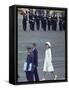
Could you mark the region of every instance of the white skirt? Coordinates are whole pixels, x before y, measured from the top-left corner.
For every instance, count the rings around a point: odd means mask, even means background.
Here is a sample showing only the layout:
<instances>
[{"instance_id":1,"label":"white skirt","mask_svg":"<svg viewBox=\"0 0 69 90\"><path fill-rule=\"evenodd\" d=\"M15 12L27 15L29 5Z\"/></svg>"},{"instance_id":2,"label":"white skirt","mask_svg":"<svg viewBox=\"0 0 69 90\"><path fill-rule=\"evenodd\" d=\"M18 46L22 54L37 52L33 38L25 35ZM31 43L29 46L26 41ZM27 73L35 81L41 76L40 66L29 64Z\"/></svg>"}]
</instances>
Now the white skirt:
<instances>
[{"instance_id":1,"label":"white skirt","mask_svg":"<svg viewBox=\"0 0 69 90\"><path fill-rule=\"evenodd\" d=\"M46 72L50 72L54 71L53 65L51 61L49 62L50 61L46 61L44 62L43 71Z\"/></svg>"}]
</instances>

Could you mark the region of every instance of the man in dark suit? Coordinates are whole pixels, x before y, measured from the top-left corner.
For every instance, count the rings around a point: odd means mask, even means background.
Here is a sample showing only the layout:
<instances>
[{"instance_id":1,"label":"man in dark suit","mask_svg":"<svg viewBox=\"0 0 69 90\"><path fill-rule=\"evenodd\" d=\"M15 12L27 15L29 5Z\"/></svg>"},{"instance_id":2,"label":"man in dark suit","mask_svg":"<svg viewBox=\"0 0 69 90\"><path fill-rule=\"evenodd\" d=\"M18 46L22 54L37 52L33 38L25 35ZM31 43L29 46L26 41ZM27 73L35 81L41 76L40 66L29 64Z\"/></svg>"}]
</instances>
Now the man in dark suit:
<instances>
[{"instance_id":1,"label":"man in dark suit","mask_svg":"<svg viewBox=\"0 0 69 90\"><path fill-rule=\"evenodd\" d=\"M32 46L33 46L32 50L33 56L33 60L34 70L33 74L35 78L35 81L39 81L38 70L37 72L38 62L38 52L36 48L36 43L33 43Z\"/></svg>"}]
</instances>

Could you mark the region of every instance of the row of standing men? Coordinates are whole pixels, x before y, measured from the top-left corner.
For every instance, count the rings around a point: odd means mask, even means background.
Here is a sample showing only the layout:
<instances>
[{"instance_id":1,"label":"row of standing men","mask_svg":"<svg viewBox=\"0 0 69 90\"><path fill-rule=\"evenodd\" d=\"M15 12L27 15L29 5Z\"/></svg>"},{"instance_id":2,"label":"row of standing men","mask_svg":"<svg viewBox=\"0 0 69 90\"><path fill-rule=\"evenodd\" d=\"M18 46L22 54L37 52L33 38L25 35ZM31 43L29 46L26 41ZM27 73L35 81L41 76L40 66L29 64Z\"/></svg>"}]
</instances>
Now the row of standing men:
<instances>
[{"instance_id":1,"label":"row of standing men","mask_svg":"<svg viewBox=\"0 0 69 90\"><path fill-rule=\"evenodd\" d=\"M36 29L39 30L40 30L40 25L44 32L45 30L46 32L47 26L49 31L51 30L56 31L57 30L57 26L59 26L59 29L60 31L65 30L65 26L66 22L65 21L65 17L61 16L57 17L58 16L46 16L42 15L42 16L36 14L32 15L34 14L29 14L29 17L27 14L23 15L23 21L22 22L23 26L23 30L26 31L28 22L29 24L30 30L33 31L35 30L35 26L36 24Z\"/></svg>"}]
</instances>

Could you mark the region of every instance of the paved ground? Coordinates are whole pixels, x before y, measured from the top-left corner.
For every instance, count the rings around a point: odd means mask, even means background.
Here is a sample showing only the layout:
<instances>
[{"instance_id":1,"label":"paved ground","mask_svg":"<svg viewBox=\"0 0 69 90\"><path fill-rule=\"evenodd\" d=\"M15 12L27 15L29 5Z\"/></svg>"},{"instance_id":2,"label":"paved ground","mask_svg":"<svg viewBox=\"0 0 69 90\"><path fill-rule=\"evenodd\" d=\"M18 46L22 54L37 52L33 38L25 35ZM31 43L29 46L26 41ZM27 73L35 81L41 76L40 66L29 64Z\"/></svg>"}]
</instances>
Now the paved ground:
<instances>
[{"instance_id":1,"label":"paved ground","mask_svg":"<svg viewBox=\"0 0 69 90\"><path fill-rule=\"evenodd\" d=\"M43 70L42 72L43 67L44 57L44 51L45 47L44 49L44 44L46 41L50 41L52 45L52 52L53 60L53 64L55 71L55 72L58 76L57 80L58 78L58 80L63 79L65 79L65 33L64 31L60 32L58 28L57 32L53 31L48 31L44 32L44 31L40 29L40 31L35 30L34 32L32 31L30 31L29 26L29 25L28 23L27 30L26 32L23 31L22 26L22 16L18 15L18 71L20 78L19 77L18 82L26 81L25 72L23 72L23 64L26 59L27 52L26 51L26 46L31 45L32 42L36 42L37 43L38 55L38 63L39 61L38 71L40 80L42 80L43 74ZM47 73L46 74L46 80L53 80L53 76L51 74Z\"/></svg>"}]
</instances>

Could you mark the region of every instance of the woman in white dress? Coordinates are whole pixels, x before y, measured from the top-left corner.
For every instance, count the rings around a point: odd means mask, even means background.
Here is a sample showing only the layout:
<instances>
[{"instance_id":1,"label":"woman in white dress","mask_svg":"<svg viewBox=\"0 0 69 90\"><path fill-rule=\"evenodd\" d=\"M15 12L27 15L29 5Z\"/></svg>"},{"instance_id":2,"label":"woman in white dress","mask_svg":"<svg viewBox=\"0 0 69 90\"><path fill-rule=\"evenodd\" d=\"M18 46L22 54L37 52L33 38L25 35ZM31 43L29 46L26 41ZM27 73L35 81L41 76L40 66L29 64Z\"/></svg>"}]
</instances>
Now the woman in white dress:
<instances>
[{"instance_id":1,"label":"woman in white dress","mask_svg":"<svg viewBox=\"0 0 69 90\"><path fill-rule=\"evenodd\" d=\"M54 76L54 80L58 79L57 78L57 76L54 72L54 70L52 62L52 58L51 47L51 43L49 42L45 42L45 49L46 47L45 54L44 62L43 71L44 75L43 80L45 80L46 71L47 72L53 73L51 74Z\"/></svg>"}]
</instances>

